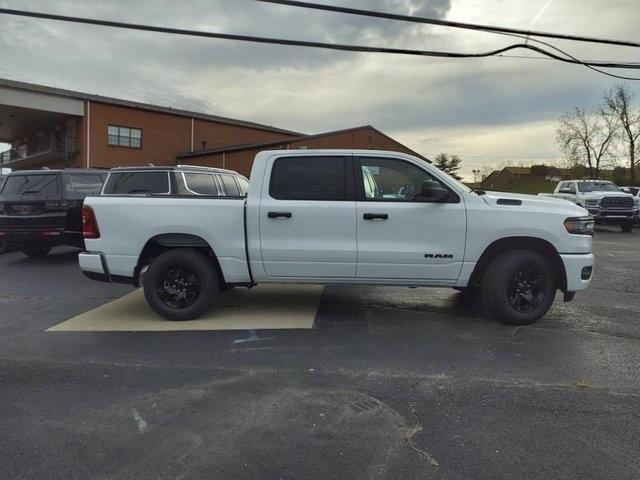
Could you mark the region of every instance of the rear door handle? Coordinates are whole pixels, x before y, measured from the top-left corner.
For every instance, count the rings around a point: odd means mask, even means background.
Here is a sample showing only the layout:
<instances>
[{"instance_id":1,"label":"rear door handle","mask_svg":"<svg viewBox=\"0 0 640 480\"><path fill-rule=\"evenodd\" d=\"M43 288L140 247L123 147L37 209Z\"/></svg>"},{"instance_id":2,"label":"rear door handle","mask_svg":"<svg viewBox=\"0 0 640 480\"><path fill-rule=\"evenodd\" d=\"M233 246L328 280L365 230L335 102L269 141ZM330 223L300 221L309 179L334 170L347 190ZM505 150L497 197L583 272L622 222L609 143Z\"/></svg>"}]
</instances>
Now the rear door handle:
<instances>
[{"instance_id":1,"label":"rear door handle","mask_svg":"<svg viewBox=\"0 0 640 480\"><path fill-rule=\"evenodd\" d=\"M274 219L279 217L286 218L291 218L293 213L289 212L277 212L271 211L269 212L268 213L268 218Z\"/></svg>"},{"instance_id":2,"label":"rear door handle","mask_svg":"<svg viewBox=\"0 0 640 480\"><path fill-rule=\"evenodd\" d=\"M389 216L385 213L364 213L363 215L363 219L366 220L372 220L376 219L387 220Z\"/></svg>"}]
</instances>

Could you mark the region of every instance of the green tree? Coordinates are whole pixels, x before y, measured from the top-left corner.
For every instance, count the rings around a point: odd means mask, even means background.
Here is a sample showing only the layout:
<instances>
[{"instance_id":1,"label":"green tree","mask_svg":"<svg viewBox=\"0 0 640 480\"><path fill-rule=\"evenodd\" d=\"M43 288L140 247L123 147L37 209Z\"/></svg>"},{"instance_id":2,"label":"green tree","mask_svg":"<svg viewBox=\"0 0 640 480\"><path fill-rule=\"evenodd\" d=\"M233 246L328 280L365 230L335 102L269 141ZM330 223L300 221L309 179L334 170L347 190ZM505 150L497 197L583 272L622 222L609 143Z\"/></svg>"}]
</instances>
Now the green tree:
<instances>
[{"instance_id":1,"label":"green tree","mask_svg":"<svg viewBox=\"0 0 640 480\"><path fill-rule=\"evenodd\" d=\"M437 168L450 175L458 180L462 180L458 173L461 167L462 161L457 155L449 155L446 153L441 153L436 156L434 160L434 164Z\"/></svg>"},{"instance_id":2,"label":"green tree","mask_svg":"<svg viewBox=\"0 0 640 480\"><path fill-rule=\"evenodd\" d=\"M549 174L550 170L549 166L542 164L538 164L536 165L532 165L531 168L531 172L533 175L546 177Z\"/></svg>"}]
</instances>

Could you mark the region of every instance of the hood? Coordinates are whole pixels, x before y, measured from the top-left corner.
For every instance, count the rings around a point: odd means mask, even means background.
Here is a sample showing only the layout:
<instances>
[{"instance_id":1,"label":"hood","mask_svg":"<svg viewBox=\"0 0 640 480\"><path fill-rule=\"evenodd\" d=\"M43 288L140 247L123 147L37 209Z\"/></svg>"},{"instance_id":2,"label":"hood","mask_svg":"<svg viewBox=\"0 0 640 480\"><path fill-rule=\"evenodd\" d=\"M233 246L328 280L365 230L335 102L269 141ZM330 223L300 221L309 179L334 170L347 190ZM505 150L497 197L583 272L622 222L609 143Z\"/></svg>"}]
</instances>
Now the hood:
<instances>
[{"instance_id":1,"label":"hood","mask_svg":"<svg viewBox=\"0 0 640 480\"><path fill-rule=\"evenodd\" d=\"M542 196L504 192L487 192L481 198L489 205L496 208L500 208L524 211L535 209L559 212L563 212L570 216L585 216L589 215L588 211L568 200L547 196Z\"/></svg>"}]
</instances>

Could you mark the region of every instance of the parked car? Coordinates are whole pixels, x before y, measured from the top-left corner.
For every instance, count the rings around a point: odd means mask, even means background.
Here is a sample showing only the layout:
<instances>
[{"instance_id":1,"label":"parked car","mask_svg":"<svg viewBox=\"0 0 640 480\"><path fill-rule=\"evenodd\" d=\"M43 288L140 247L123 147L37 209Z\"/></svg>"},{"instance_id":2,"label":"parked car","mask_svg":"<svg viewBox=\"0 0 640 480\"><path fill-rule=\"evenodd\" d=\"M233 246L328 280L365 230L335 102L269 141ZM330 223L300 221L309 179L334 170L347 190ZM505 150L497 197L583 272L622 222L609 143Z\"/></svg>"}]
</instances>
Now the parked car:
<instances>
[{"instance_id":1,"label":"parked car","mask_svg":"<svg viewBox=\"0 0 640 480\"><path fill-rule=\"evenodd\" d=\"M84 241L82 235L82 222L81 207L85 196L99 194L107 174L104 170L65 169L63 170L46 170L14 171L7 176L0 192L0 236L7 244L11 244L28 256L45 256L55 245L71 245L84 248Z\"/></svg>"},{"instance_id":2,"label":"parked car","mask_svg":"<svg viewBox=\"0 0 640 480\"><path fill-rule=\"evenodd\" d=\"M182 197L201 196L226 196L237 197L246 195L249 183L245 177L233 171L224 169L185 165L187 166L157 167L120 167L110 170L102 192L104 196L123 195L161 195Z\"/></svg>"},{"instance_id":3,"label":"parked car","mask_svg":"<svg viewBox=\"0 0 640 480\"><path fill-rule=\"evenodd\" d=\"M598 224L618 224L624 232L632 232L634 223L640 221L640 205L631 194L623 192L614 182L598 180L571 180L559 182L553 194L538 194L542 196L551 196L568 200L588 210Z\"/></svg>"},{"instance_id":4,"label":"parked car","mask_svg":"<svg viewBox=\"0 0 640 480\"><path fill-rule=\"evenodd\" d=\"M247 195L194 195L178 193L172 188L160 193L105 195L87 198L83 212L83 227L87 251L79 255L80 268L90 279L143 285L148 304L160 315L171 320L193 319L205 312L220 291L233 286L251 287L259 283L357 284L446 287L479 292L489 314L508 324L528 324L541 318L550 307L559 288L567 301L590 284L593 269L592 238L594 223L586 210L562 200L526 195L474 191L421 159L400 153L368 150L282 150L259 152L253 164ZM118 172L112 172L104 187L107 192Z\"/></svg>"}]
</instances>

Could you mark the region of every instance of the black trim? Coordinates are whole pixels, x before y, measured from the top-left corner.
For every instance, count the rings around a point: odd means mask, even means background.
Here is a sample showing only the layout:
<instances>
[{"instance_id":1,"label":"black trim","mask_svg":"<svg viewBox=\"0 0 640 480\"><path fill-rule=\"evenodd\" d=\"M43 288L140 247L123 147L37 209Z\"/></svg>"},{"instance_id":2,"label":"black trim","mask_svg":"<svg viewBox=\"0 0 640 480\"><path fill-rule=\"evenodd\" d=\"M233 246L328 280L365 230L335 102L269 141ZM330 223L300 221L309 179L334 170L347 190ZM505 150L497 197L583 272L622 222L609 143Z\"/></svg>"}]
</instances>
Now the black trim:
<instances>
[{"instance_id":1,"label":"black trim","mask_svg":"<svg viewBox=\"0 0 640 480\"><path fill-rule=\"evenodd\" d=\"M356 200L360 202L407 203L427 203L431 204L442 203L460 203L460 197L456 192L425 169L419 166L414 163L404 159L396 157L378 156L373 155L369 156L362 156L354 157L354 161L356 172ZM423 171L441 185L445 189L449 192L451 198L441 201L413 200L391 199L371 199L365 197L364 186L364 180L362 174L362 163L363 159L388 160L403 162Z\"/></svg>"},{"instance_id":2,"label":"black trim","mask_svg":"<svg viewBox=\"0 0 640 480\"><path fill-rule=\"evenodd\" d=\"M507 205L518 206L522 205L522 201L517 199L509 199L499 198L496 203L499 205Z\"/></svg>"},{"instance_id":3,"label":"black trim","mask_svg":"<svg viewBox=\"0 0 640 480\"><path fill-rule=\"evenodd\" d=\"M249 251L248 242L247 219L247 201L245 197L243 216L244 232L245 254L250 283L250 288L256 285L253 278L252 271L250 263Z\"/></svg>"},{"instance_id":4,"label":"black trim","mask_svg":"<svg viewBox=\"0 0 640 480\"><path fill-rule=\"evenodd\" d=\"M103 274L94 272L83 271L82 273L88 278L92 280L101 282L110 283L115 283L126 284L135 286L134 278L124 276Z\"/></svg>"}]
</instances>

